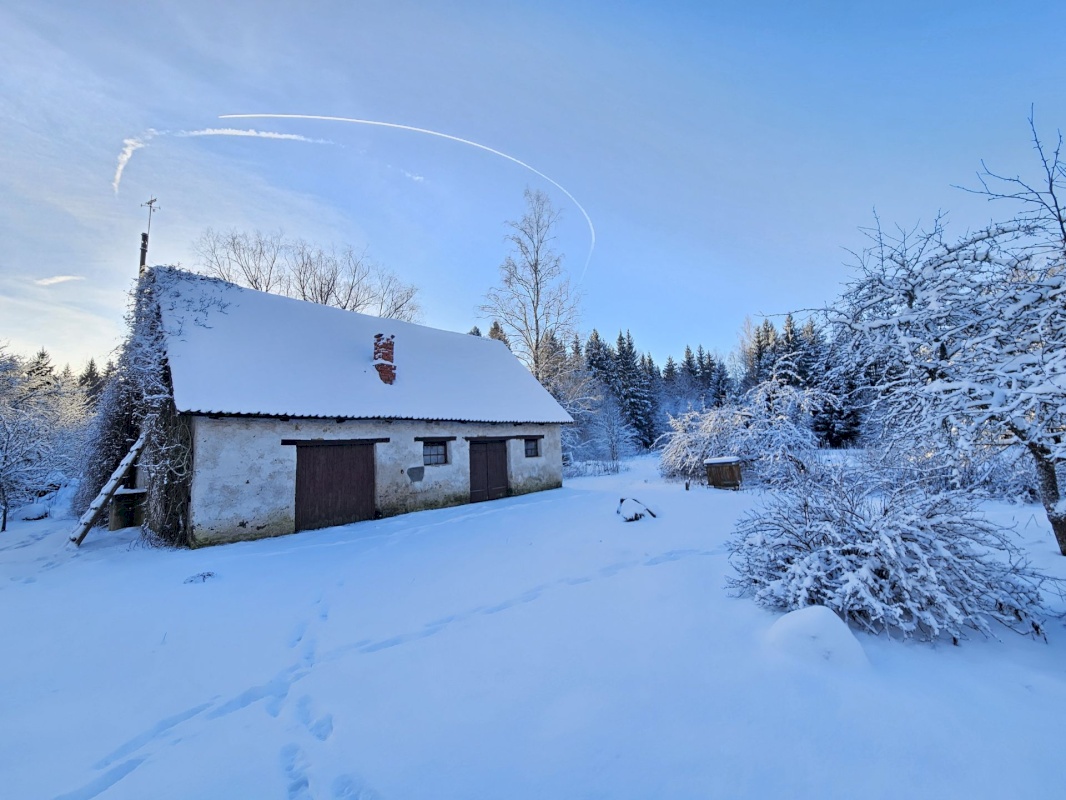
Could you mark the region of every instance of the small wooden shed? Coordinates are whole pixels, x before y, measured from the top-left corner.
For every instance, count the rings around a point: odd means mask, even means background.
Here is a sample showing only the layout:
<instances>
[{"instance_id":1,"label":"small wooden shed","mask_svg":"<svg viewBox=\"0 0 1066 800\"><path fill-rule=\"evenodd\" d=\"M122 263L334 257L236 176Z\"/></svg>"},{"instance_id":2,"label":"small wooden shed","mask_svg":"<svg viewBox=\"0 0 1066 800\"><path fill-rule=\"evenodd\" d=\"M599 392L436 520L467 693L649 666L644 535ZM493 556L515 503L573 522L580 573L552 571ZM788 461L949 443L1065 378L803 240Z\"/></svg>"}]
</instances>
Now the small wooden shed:
<instances>
[{"instance_id":1,"label":"small wooden shed","mask_svg":"<svg viewBox=\"0 0 1066 800\"><path fill-rule=\"evenodd\" d=\"M740 489L742 477L740 458L729 456L708 459L704 461L709 485L716 488Z\"/></svg>"}]
</instances>

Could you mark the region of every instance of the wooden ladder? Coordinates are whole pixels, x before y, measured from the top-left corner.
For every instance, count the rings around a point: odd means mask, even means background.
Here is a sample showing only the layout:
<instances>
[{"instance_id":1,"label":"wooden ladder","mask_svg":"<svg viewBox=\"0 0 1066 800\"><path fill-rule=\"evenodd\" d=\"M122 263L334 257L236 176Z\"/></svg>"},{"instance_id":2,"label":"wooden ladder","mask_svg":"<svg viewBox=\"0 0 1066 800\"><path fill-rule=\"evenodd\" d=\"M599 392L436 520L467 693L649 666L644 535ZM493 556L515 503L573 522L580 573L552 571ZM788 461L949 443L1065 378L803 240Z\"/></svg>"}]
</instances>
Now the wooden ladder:
<instances>
[{"instance_id":1,"label":"wooden ladder","mask_svg":"<svg viewBox=\"0 0 1066 800\"><path fill-rule=\"evenodd\" d=\"M145 444L145 436L143 432L122 460L100 492L79 520L70 537L70 541L79 546L95 523L100 514L117 491Z\"/></svg>"}]
</instances>

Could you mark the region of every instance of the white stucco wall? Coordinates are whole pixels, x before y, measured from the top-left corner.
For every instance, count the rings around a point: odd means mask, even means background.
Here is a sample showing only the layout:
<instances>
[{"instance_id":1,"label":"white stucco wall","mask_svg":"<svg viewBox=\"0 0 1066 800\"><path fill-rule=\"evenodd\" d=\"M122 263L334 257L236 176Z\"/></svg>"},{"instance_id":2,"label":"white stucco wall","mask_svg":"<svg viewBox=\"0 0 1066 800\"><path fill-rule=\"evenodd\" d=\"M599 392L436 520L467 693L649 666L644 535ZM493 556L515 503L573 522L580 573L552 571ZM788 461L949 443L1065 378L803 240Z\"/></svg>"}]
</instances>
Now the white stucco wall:
<instances>
[{"instance_id":1,"label":"white stucco wall","mask_svg":"<svg viewBox=\"0 0 1066 800\"><path fill-rule=\"evenodd\" d=\"M377 510L384 516L469 502L469 444L465 437L541 437L540 457L525 457L523 438L508 440L508 482L513 495L562 486L560 425L458 423L452 422L293 420L230 417L214 418L196 416L192 418L194 463L190 508L190 523L195 543L205 544L285 534L295 530L296 446L282 445L281 440L389 438L390 442L375 444ZM454 437L448 444L448 464L427 466L423 465L423 443L415 437Z\"/></svg>"}]
</instances>

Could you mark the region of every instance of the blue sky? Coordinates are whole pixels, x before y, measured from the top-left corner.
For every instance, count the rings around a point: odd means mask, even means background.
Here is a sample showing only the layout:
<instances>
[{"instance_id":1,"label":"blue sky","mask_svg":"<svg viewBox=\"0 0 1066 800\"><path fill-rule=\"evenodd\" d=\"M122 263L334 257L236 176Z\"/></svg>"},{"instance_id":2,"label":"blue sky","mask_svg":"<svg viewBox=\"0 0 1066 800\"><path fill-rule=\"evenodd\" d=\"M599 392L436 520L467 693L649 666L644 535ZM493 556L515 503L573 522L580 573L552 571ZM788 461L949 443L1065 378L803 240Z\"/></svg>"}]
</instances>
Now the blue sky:
<instances>
[{"instance_id":1,"label":"blue sky","mask_svg":"<svg viewBox=\"0 0 1066 800\"><path fill-rule=\"evenodd\" d=\"M575 280L584 268L591 238L582 213L556 187L509 161L460 144L407 131L317 121L217 119L225 113L281 113L354 117L426 128L479 142L526 162L567 188L588 212L596 228L596 247L582 281L584 327L612 337L624 327L661 362L690 343L727 353L746 317L826 304L848 278L848 249L858 249L875 207L884 222L911 225L945 209L960 233L1000 212L951 184L974 185L981 158L1004 172L1031 171L1033 164L1026 119L1032 104L1045 137L1066 125L1066 60L1059 41L1066 19L1063 3L661 2L307 2L133 2L71 3L7 0L0 9L0 339L24 354L44 345L62 362L105 356L118 342L149 196L159 197L150 261L192 265L191 244L205 227L277 230L318 242L350 243L421 288L425 323L459 331L484 322L476 310L506 254L504 221L521 216L525 186L545 191L564 212L557 243ZM176 134L225 127L277 132L330 142ZM129 159L117 193L111 188L119 155L129 137L148 142Z\"/></svg>"}]
</instances>

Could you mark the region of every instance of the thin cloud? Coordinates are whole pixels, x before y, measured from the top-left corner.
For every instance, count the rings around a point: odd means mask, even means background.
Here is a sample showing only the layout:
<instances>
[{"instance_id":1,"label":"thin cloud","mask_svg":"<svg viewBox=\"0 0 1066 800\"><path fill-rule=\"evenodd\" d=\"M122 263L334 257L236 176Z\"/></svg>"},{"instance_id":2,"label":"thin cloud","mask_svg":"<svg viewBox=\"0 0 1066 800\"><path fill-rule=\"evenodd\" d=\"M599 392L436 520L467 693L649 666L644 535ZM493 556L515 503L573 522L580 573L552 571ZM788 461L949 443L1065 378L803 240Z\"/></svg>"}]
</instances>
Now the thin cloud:
<instances>
[{"instance_id":1,"label":"thin cloud","mask_svg":"<svg viewBox=\"0 0 1066 800\"><path fill-rule=\"evenodd\" d=\"M45 287L73 281L85 280L84 276L60 275L40 279L33 281L36 285Z\"/></svg>"}]
</instances>

